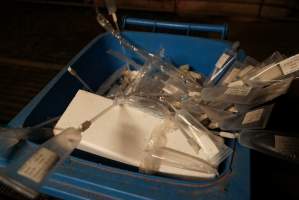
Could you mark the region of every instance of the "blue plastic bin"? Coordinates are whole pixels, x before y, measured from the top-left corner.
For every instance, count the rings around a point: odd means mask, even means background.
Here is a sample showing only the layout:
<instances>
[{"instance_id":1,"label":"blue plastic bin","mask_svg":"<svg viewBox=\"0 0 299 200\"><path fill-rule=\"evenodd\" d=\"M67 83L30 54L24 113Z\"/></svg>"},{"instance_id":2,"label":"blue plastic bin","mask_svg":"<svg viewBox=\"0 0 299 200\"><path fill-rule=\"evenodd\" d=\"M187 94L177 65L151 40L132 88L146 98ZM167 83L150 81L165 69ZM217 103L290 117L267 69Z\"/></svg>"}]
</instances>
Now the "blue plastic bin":
<instances>
[{"instance_id":1,"label":"blue plastic bin","mask_svg":"<svg viewBox=\"0 0 299 200\"><path fill-rule=\"evenodd\" d=\"M57 170L42 189L41 192L48 195L65 199L139 199L170 199L174 200L191 199L211 200L238 199L250 200L250 167L249 151L232 141L230 145L235 149L233 156L222 165L221 175L213 180L183 180L176 178L142 174L136 168L83 152L77 151L61 166ZM122 34L135 44L152 52L158 52L160 48L165 48L166 57L176 65L189 64L193 70L202 72L207 75L211 72L218 58L231 44L222 40L216 40L169 34L127 31ZM32 126L50 118L61 115L78 90L83 87L76 79L67 73L67 68L65 68L9 123L10 127ZM107 50L112 49L118 51L123 51L118 42L109 34L105 33L99 36L92 41L69 63L78 73L93 89L97 89L102 82L114 71L124 64L120 61L107 54ZM146 26L153 26L157 28L186 29L186 34L190 31L210 31L220 33L223 39L227 34L227 26L215 26L177 23L155 22L146 20L126 19L125 23ZM0 167L5 166L5 160L0 160ZM132 53L126 52L128 56L137 59ZM33 144L28 143L28 148L35 148Z\"/></svg>"}]
</instances>

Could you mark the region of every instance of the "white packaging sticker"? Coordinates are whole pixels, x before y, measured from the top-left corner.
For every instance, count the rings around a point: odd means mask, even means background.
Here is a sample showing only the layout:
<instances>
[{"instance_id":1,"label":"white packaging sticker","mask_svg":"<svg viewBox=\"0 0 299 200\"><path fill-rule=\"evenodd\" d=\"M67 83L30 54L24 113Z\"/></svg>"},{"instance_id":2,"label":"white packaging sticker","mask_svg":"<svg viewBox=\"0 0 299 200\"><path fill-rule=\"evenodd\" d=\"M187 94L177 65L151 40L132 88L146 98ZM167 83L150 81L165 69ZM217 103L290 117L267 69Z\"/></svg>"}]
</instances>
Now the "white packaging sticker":
<instances>
[{"instance_id":1,"label":"white packaging sticker","mask_svg":"<svg viewBox=\"0 0 299 200\"><path fill-rule=\"evenodd\" d=\"M259 121L261 118L263 114L264 110L263 108L259 109L253 111L247 112L242 122L242 124L247 124Z\"/></svg>"},{"instance_id":2,"label":"white packaging sticker","mask_svg":"<svg viewBox=\"0 0 299 200\"><path fill-rule=\"evenodd\" d=\"M218 69L222 68L224 64L228 61L231 56L226 53L223 53L220 57L215 65L217 69Z\"/></svg>"},{"instance_id":3,"label":"white packaging sticker","mask_svg":"<svg viewBox=\"0 0 299 200\"><path fill-rule=\"evenodd\" d=\"M56 153L45 148L42 148L35 153L34 153L32 157L28 160L22 166L18 171L18 174L23 176L38 183L40 183L54 165L58 160L59 157Z\"/></svg>"},{"instance_id":4,"label":"white packaging sticker","mask_svg":"<svg viewBox=\"0 0 299 200\"><path fill-rule=\"evenodd\" d=\"M232 69L228 75L226 77L223 82L225 84L227 84L233 81L234 81L238 74L239 74L240 70L239 68L235 68L233 69Z\"/></svg>"},{"instance_id":5,"label":"white packaging sticker","mask_svg":"<svg viewBox=\"0 0 299 200\"><path fill-rule=\"evenodd\" d=\"M280 66L282 71L284 75L287 75L296 71L299 70L299 54L296 55L291 57L284 60L280 62L279 61L279 66Z\"/></svg>"},{"instance_id":6,"label":"white packaging sticker","mask_svg":"<svg viewBox=\"0 0 299 200\"><path fill-rule=\"evenodd\" d=\"M228 87L228 88L225 92L224 94L228 95L239 96L246 96L250 93L251 89L251 87L245 86L237 86L233 87Z\"/></svg>"}]
</instances>

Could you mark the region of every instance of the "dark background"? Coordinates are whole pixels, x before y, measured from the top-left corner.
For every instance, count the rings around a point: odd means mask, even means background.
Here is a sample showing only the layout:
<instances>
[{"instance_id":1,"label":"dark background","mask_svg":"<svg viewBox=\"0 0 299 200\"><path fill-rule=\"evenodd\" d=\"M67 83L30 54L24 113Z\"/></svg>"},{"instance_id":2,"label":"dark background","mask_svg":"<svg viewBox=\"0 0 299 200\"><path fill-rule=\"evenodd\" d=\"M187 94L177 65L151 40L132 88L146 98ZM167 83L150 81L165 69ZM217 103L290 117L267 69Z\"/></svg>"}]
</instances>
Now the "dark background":
<instances>
[{"instance_id":1,"label":"dark background","mask_svg":"<svg viewBox=\"0 0 299 200\"><path fill-rule=\"evenodd\" d=\"M33 1L9 1L0 3L0 22L1 26L0 37L0 125L4 125L24 107L46 84L57 72L91 40L103 31L96 22L94 12L90 5L92 1L75 0L71 1L58 1L37 0ZM180 21L204 23L228 23L230 30L228 40L233 41L239 40L247 54L261 61L275 51L288 55L299 53L299 1L277 0L233 0L211 1L189 0L143 0L137 1L121 0L117 2L120 8L118 13L120 18L126 16L173 21ZM299 199L299 166L272 158L253 152L252 157L252 199L258 199ZM18 198L5 189L0 189L3 199ZM104 2L98 1L101 7Z\"/></svg>"}]
</instances>

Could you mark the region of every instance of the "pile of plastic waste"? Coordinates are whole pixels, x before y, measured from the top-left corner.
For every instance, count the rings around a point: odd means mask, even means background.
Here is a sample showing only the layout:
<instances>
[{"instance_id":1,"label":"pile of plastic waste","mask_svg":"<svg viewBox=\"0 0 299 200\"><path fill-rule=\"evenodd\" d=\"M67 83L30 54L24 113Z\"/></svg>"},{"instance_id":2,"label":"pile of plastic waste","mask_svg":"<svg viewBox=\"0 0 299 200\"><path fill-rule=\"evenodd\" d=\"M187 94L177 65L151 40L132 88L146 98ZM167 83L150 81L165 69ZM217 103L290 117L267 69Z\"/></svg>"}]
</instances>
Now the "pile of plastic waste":
<instances>
[{"instance_id":1,"label":"pile of plastic waste","mask_svg":"<svg viewBox=\"0 0 299 200\"><path fill-rule=\"evenodd\" d=\"M158 53L148 52L127 41L110 23L101 13L97 12L97 19L99 24L116 38L124 49L139 56L142 62L137 62L121 52L111 50L107 53L124 62L124 66L113 73L94 93L112 99L115 103L92 119L88 119L78 127L66 129L54 137L50 134L51 130L38 127L23 129L3 129L0 135L2 154L9 155L13 152L16 157L6 168L0 171L0 181L30 197L34 197L46 178L50 176L52 171L77 147L81 139L81 133L89 128L91 124L113 107L118 106L129 105L158 117L164 122L152 130L151 136L144 148L143 156L139 166L141 171L147 173L153 173L158 171L160 165L168 165L172 167L187 170L218 174L218 165L233 154L233 149L226 144L225 140L237 140L244 146L272 155L298 162L298 147L293 143L298 142L296 135L292 135L292 130L286 131L272 126L277 122L271 115L281 108L280 102L295 90L297 83L296 79L299 69L299 54L288 58L277 51L261 63L250 57L239 60L238 55L239 44L235 43L220 56L211 75L207 77L200 73L192 71L188 65L175 66L168 60L163 57L163 49ZM174 130L180 130L196 155L200 152L201 157L191 156L165 146L166 142ZM24 142L29 137L34 137L38 135L47 135L48 139L32 152L23 155L20 141ZM87 90L91 90L73 69L69 68L69 72L85 85ZM19 148L16 152L13 147L18 144ZM281 127L287 127L281 121ZM287 116L279 116L283 118Z\"/></svg>"}]
</instances>

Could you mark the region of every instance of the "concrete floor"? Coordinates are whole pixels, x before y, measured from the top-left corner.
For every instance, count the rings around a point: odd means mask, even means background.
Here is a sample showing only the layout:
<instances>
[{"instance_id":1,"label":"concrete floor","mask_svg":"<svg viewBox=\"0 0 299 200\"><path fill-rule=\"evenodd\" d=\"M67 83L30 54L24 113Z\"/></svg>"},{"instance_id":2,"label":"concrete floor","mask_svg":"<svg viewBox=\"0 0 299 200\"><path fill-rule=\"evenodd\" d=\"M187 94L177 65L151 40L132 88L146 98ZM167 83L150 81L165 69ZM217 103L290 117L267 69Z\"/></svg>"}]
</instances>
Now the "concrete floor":
<instances>
[{"instance_id":1,"label":"concrete floor","mask_svg":"<svg viewBox=\"0 0 299 200\"><path fill-rule=\"evenodd\" d=\"M12 3L0 7L0 24L2 25L0 35L0 125L6 124L37 93L59 70L63 66L74 56L91 40L103 31L96 23L94 12L88 8L41 5L18 3ZM234 41L239 40L246 53L259 60L263 60L273 52L277 50L287 55L291 55L299 52L299 22L281 21L250 20L207 17L190 18L168 14L156 14L150 13L121 11L121 15L126 15L140 17L155 18L159 17L166 20L187 21L206 23L221 23L228 22L230 29L229 40ZM288 199L299 199L298 191L295 191L299 175L296 169L298 166L290 164L255 153L254 152L252 165L253 173L253 199L267 198L270 193L274 196L281 196ZM262 160L265 164L259 165Z\"/></svg>"}]
</instances>

